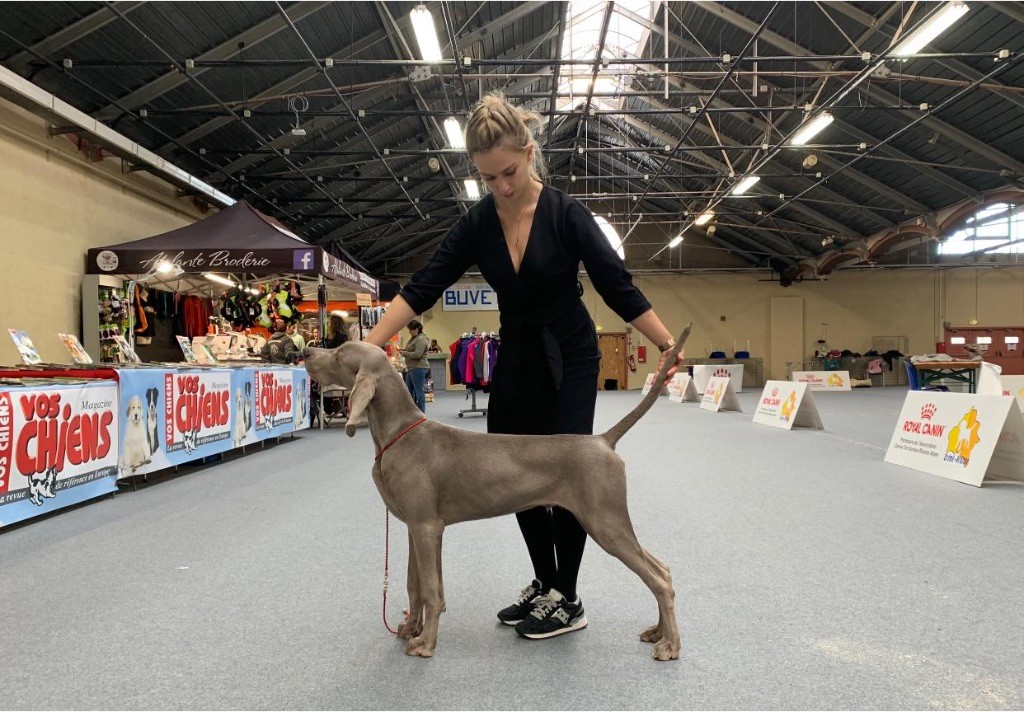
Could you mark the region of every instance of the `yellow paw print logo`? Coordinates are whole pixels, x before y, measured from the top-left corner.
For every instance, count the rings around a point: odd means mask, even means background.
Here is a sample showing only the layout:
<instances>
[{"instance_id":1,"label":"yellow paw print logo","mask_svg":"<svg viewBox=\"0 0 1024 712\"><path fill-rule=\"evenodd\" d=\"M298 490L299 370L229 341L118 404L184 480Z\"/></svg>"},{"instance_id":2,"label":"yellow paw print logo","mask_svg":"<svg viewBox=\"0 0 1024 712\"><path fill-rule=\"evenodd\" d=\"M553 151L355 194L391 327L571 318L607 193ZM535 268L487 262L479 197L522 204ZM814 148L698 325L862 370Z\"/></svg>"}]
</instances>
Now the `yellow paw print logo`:
<instances>
[{"instance_id":1,"label":"yellow paw print logo","mask_svg":"<svg viewBox=\"0 0 1024 712\"><path fill-rule=\"evenodd\" d=\"M788 397L781 407L781 413L784 419L788 420L795 410L796 402L796 395L795 391L791 391Z\"/></svg>"},{"instance_id":2,"label":"yellow paw print logo","mask_svg":"<svg viewBox=\"0 0 1024 712\"><path fill-rule=\"evenodd\" d=\"M971 454L974 448L980 441L979 431L980 423L977 419L977 411L973 406L949 432L947 446L947 454L955 457L957 461L967 467Z\"/></svg>"}]
</instances>

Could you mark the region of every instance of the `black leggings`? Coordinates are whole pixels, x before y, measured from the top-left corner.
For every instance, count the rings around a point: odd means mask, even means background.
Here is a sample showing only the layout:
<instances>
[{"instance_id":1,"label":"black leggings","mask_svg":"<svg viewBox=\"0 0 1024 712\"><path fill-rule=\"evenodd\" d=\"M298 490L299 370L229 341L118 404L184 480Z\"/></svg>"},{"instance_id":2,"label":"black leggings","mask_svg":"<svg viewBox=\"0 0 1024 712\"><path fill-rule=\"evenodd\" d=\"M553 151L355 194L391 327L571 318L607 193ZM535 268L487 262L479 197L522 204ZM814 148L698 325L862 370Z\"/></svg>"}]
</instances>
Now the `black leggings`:
<instances>
[{"instance_id":1,"label":"black leggings","mask_svg":"<svg viewBox=\"0 0 1024 712\"><path fill-rule=\"evenodd\" d=\"M572 513L560 507L537 507L516 514L516 516L533 564L535 575L545 589L555 588L570 601L576 600L577 580L587 536L586 532Z\"/></svg>"}]
</instances>

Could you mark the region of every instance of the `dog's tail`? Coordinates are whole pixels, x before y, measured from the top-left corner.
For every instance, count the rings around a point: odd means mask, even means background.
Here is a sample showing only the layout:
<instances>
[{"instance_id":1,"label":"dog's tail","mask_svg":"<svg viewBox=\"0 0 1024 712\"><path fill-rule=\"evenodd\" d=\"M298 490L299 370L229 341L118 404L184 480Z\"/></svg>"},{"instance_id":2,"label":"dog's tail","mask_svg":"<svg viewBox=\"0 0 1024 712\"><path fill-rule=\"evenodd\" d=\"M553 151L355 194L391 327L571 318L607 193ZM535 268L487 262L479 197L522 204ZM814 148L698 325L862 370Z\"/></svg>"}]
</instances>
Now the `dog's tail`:
<instances>
[{"instance_id":1,"label":"dog's tail","mask_svg":"<svg viewBox=\"0 0 1024 712\"><path fill-rule=\"evenodd\" d=\"M663 390L663 384L669 369L677 362L677 357L690 333L692 327L692 323L685 328L660 369L650 390L640 403L628 414L614 426L601 436L614 448L618 441L653 405Z\"/></svg>"}]
</instances>

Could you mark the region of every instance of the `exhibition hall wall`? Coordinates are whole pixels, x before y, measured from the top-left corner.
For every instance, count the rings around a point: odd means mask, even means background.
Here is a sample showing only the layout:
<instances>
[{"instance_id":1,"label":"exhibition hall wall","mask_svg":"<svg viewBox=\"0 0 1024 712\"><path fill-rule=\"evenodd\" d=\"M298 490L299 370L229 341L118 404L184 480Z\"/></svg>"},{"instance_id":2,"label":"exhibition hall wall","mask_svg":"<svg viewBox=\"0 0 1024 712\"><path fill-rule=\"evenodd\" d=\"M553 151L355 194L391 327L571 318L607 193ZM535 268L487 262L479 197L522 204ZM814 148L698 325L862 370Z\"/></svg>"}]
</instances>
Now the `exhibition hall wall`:
<instances>
[{"instance_id":1,"label":"exhibition hall wall","mask_svg":"<svg viewBox=\"0 0 1024 712\"><path fill-rule=\"evenodd\" d=\"M50 137L47 122L5 101L0 101L0 218L0 238L5 299L0 300L0 364L20 363L19 354L5 332L8 327L27 331L44 361L67 362L68 353L55 334L59 332L79 333L81 317L81 284L87 248L137 239L186 225L202 216L188 201L177 197L176 188L144 172L122 173L121 160L110 157L95 162L63 136Z\"/></svg>"}]
</instances>

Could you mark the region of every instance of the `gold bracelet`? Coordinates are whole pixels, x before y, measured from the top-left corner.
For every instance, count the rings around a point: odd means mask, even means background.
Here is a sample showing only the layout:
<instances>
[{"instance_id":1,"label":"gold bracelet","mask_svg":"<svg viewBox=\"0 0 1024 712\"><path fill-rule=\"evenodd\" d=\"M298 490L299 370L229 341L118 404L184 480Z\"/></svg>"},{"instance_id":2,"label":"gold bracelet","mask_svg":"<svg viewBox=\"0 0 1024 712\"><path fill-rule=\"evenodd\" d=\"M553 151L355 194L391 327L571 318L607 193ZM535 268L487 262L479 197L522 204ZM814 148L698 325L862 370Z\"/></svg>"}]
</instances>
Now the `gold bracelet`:
<instances>
[{"instance_id":1,"label":"gold bracelet","mask_svg":"<svg viewBox=\"0 0 1024 712\"><path fill-rule=\"evenodd\" d=\"M660 352L664 353L672 349L676 342L675 342L674 338L670 337L666 342L658 347Z\"/></svg>"}]
</instances>

